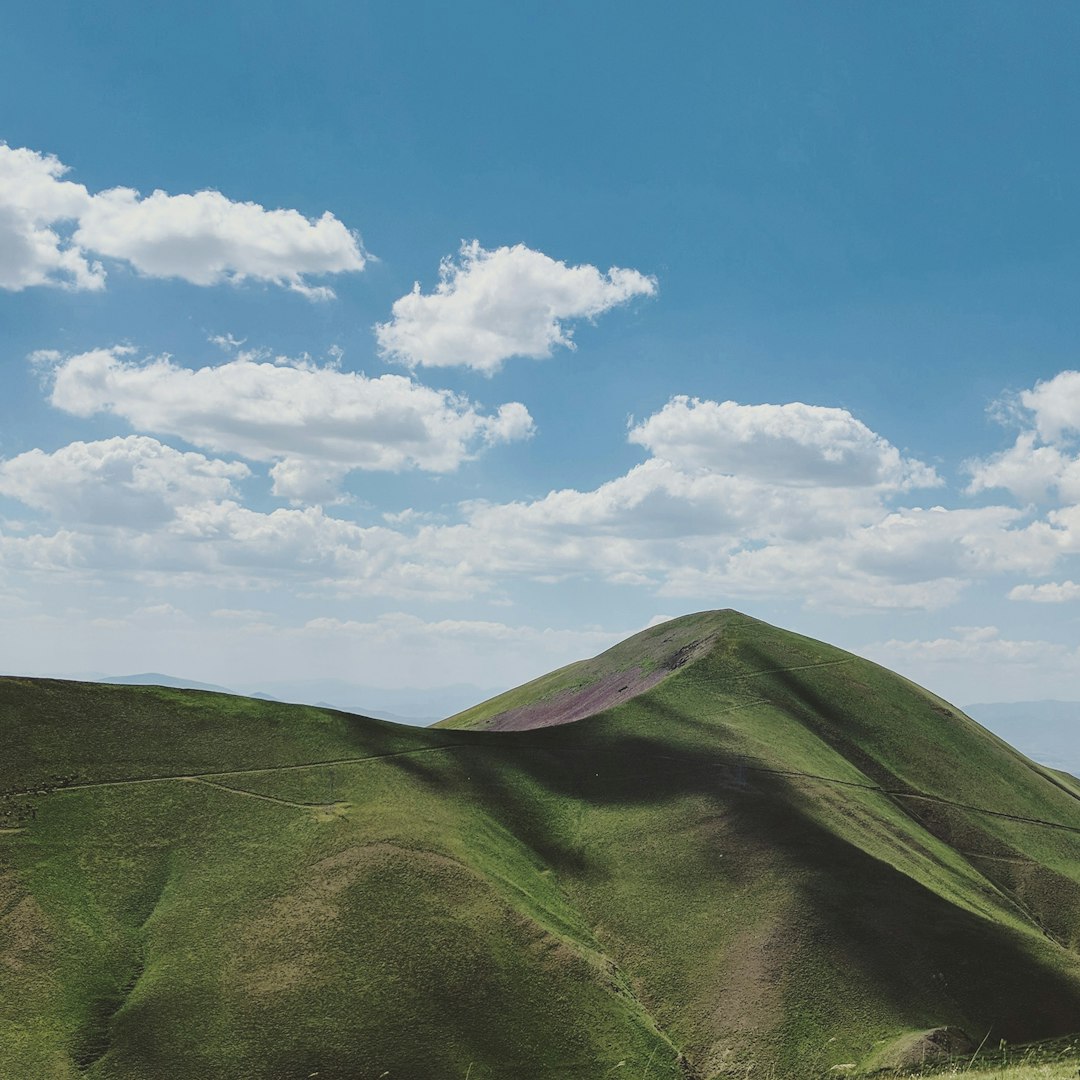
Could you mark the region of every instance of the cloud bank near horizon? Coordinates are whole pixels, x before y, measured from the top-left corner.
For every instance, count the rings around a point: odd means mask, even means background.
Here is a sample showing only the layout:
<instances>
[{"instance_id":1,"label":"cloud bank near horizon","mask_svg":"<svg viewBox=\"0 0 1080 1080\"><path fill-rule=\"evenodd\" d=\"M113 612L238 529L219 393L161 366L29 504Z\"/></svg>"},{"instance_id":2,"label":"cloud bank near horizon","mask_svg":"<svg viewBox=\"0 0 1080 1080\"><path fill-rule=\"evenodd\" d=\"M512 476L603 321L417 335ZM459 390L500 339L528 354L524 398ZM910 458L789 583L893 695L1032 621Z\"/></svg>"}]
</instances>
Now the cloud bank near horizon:
<instances>
[{"instance_id":1,"label":"cloud bank near horizon","mask_svg":"<svg viewBox=\"0 0 1080 1080\"><path fill-rule=\"evenodd\" d=\"M642 462L591 489L562 488L526 500L463 500L434 517L422 507L384 515L365 510L330 512L352 472L418 470L435 474L456 471L487 447L535 436L532 418L521 402L505 403L489 414L467 399L393 374L372 378L327 365L244 352L219 365L187 369L168 357L137 359L130 350L113 348L66 356L38 355L52 406L73 416L120 418L139 434L25 452L0 463L0 494L44 516L0 533L8 566L158 580L172 572L241 589L270 587L325 595L497 600L518 583L598 582L706 603L715 598L799 595L805 604L837 611L936 610L952 605L974 582L998 580L1011 599L1067 602L1076 590L1044 581L1080 550L1080 504L1062 504L1040 515L1021 505L920 505L912 493L945 486L936 469L902 451L844 409L800 403L743 404L677 396L629 428L627 441L647 452ZM260 510L246 493L262 478L291 508ZM176 450L160 439L176 438L202 452Z\"/></svg>"}]
</instances>

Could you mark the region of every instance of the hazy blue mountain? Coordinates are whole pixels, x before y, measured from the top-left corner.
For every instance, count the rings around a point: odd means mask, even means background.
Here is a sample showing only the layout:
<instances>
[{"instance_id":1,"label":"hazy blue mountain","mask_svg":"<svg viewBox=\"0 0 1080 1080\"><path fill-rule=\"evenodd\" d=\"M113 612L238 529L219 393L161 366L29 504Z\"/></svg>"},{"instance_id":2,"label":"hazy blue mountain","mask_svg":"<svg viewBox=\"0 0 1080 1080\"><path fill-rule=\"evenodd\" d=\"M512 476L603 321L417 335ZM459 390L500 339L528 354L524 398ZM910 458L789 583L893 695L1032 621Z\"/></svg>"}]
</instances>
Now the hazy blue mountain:
<instances>
[{"instance_id":1,"label":"hazy blue mountain","mask_svg":"<svg viewBox=\"0 0 1080 1080\"><path fill-rule=\"evenodd\" d=\"M424 689L407 688L399 689L373 687L338 679L277 681L239 689L156 672L121 675L110 675L94 672L62 673L53 677L122 685L151 685L234 694L267 701L314 705L411 725L426 726L463 710L500 692L504 687L481 687L465 683Z\"/></svg>"},{"instance_id":2,"label":"hazy blue mountain","mask_svg":"<svg viewBox=\"0 0 1080 1080\"><path fill-rule=\"evenodd\" d=\"M1037 701L1002 703L979 703L966 706L965 711L973 718L1033 759L1057 769L1080 775L1080 701L1041 700Z\"/></svg>"},{"instance_id":3,"label":"hazy blue mountain","mask_svg":"<svg viewBox=\"0 0 1080 1080\"><path fill-rule=\"evenodd\" d=\"M337 679L283 681L260 684L253 696L294 703L316 705L383 719L417 725L426 725L459 712L499 692L505 688L485 688L469 684L459 684L423 689L410 688L396 689L372 687Z\"/></svg>"},{"instance_id":4,"label":"hazy blue mountain","mask_svg":"<svg viewBox=\"0 0 1080 1080\"><path fill-rule=\"evenodd\" d=\"M169 687L181 689L190 689L233 694L238 691L218 685L155 672L135 674L114 676L104 676L96 680L108 684L137 685L149 685Z\"/></svg>"}]
</instances>

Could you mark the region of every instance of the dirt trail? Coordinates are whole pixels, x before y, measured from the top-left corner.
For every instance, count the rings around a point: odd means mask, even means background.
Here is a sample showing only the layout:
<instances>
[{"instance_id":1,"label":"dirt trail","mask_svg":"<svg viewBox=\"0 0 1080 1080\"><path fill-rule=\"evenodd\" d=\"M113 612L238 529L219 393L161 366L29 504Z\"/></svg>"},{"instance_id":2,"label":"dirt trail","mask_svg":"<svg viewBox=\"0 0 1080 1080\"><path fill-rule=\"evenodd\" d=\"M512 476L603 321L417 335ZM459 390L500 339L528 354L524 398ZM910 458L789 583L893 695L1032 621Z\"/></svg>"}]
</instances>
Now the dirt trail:
<instances>
[{"instance_id":1,"label":"dirt trail","mask_svg":"<svg viewBox=\"0 0 1080 1080\"><path fill-rule=\"evenodd\" d=\"M932 796L900 791L891 791L882 788L883 793L894 797L929 802L1027 824L1033 824L1049 828L1071 832L1080 834L1080 828L1046 820L1031 818L983 808L940 797Z\"/></svg>"},{"instance_id":2,"label":"dirt trail","mask_svg":"<svg viewBox=\"0 0 1080 1080\"><path fill-rule=\"evenodd\" d=\"M300 809L332 811L337 807L343 805L339 802L321 803L301 803L266 794L222 784L201 776L192 776L184 779L190 782L199 783L229 793Z\"/></svg>"},{"instance_id":3,"label":"dirt trail","mask_svg":"<svg viewBox=\"0 0 1080 1080\"><path fill-rule=\"evenodd\" d=\"M736 675L722 677L717 681L734 681L758 677L764 675L809 670L852 663L858 657L848 657L840 659L790 667L786 668L768 669Z\"/></svg>"},{"instance_id":4,"label":"dirt trail","mask_svg":"<svg viewBox=\"0 0 1080 1080\"><path fill-rule=\"evenodd\" d=\"M1037 865L1033 859L1014 856L1008 856L985 853L967 851L956 849L959 854L967 858L972 858L991 861L1031 866Z\"/></svg>"},{"instance_id":5,"label":"dirt trail","mask_svg":"<svg viewBox=\"0 0 1080 1080\"><path fill-rule=\"evenodd\" d=\"M453 749L470 744L445 744L445 745L357 757L337 758L297 764L218 770L192 774L164 774L146 777L125 778L66 785L50 789L48 793L52 794L108 787L160 783L176 781L207 781L215 777L268 774L277 772L294 771L338 765L350 765L403 756ZM8 793L16 798L37 795L41 787L36 787Z\"/></svg>"}]
</instances>

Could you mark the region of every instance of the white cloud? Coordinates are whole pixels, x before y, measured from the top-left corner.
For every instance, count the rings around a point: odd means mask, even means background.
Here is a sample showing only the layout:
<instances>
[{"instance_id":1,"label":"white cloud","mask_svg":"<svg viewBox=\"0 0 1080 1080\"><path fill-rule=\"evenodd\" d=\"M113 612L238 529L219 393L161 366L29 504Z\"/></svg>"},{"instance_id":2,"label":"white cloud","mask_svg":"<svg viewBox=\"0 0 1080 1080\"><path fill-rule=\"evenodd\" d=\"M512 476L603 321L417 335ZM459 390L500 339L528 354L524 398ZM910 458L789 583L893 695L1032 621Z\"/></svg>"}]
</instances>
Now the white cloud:
<instances>
[{"instance_id":1,"label":"white cloud","mask_svg":"<svg viewBox=\"0 0 1080 1080\"><path fill-rule=\"evenodd\" d=\"M374 597L383 596L422 598L427 603L481 595L490 585L490 577L466 562L431 555L407 535L382 527L367 527L326 514L319 506L260 513L230 500L191 502L170 507L151 497L113 497L102 484L90 484L87 500L96 492L111 498L108 515L98 510L90 522L82 505L65 506L62 487L48 501L50 510L62 523L56 532L13 530L7 522L0 526L0 570L42 572L60 571L82 581L123 580L164 590L211 585L215 589L252 590L272 589L296 596Z\"/></svg>"},{"instance_id":2,"label":"white cloud","mask_svg":"<svg viewBox=\"0 0 1080 1080\"><path fill-rule=\"evenodd\" d=\"M174 519L178 507L227 498L234 493L234 483L250 474L246 465L209 459L198 453L182 453L145 436L129 436L88 443L78 441L49 454L37 448L0 463L0 493L70 524L122 526L144 530Z\"/></svg>"},{"instance_id":3,"label":"white cloud","mask_svg":"<svg viewBox=\"0 0 1080 1080\"><path fill-rule=\"evenodd\" d=\"M423 527L420 534L429 549L450 562L455 555L493 575L522 575L546 582L582 576L651 588L661 595L693 598L702 603L724 602L734 596L799 596L805 603L841 609L907 608L936 609L954 602L972 582L1006 573L1044 574L1079 543L1080 523L1059 515L1047 521L1030 521L1022 510L1010 507L948 509L892 506L908 486L940 483L933 470L905 456L846 412L802 405L742 406L678 398L631 430L630 437L658 455L592 490L563 489L529 502L465 504L463 525Z\"/></svg>"},{"instance_id":4,"label":"white cloud","mask_svg":"<svg viewBox=\"0 0 1080 1080\"><path fill-rule=\"evenodd\" d=\"M311 284L310 277L363 270L366 259L359 237L328 212L312 221L293 209L267 209L253 202L236 202L213 190L173 196L159 190L144 198L134 189L119 187L91 194L85 186L61 179L70 170L54 156L0 144L0 288L18 291L32 285L59 285L79 289L102 289L106 274L94 255L125 261L145 276L182 279L197 285L254 280L284 286L317 300L334 296L330 288Z\"/></svg>"},{"instance_id":5,"label":"white cloud","mask_svg":"<svg viewBox=\"0 0 1080 1080\"><path fill-rule=\"evenodd\" d=\"M422 596L430 600L493 595L506 583L600 580L690 599L695 606L722 605L737 597L798 597L804 604L847 610L940 608L954 602L972 583L1008 574L1043 578L1080 547L1080 507L1061 508L1038 520L1019 508L1001 506L955 509L895 505L923 468L841 410L748 411L679 399L633 429L662 454L591 490L562 489L530 501L462 503L456 519L410 512L381 516L381 525L366 526L334 516L319 506L262 513L239 504L233 486L246 467L175 451L141 436L19 456L0 470L0 491L55 515L61 529L52 537L9 526L0 558L18 567L78 566L85 571L132 575L145 582L215 581L237 588L279 587L299 594ZM102 350L57 362L54 401L75 414L113 411L141 427L177 431L205 448L270 461L278 494L329 503L335 477L348 468L450 467L472 448L527 428L514 406L485 419L464 401L393 375L376 381L309 364L271 363L242 358L195 372L165 358L139 365L117 350ZM814 465L784 473L787 445L766 466L732 464L763 426L762 455L769 450L773 420L788 416ZM736 430L748 433L728 456L725 431L715 455L707 440L716 415L736 417ZM395 411L399 395L420 412L423 423ZM826 435L836 424L842 451L830 459ZM384 392L395 408L379 413Z\"/></svg>"},{"instance_id":6,"label":"white cloud","mask_svg":"<svg viewBox=\"0 0 1080 1080\"><path fill-rule=\"evenodd\" d=\"M486 251L475 241L461 245L459 264L447 257L440 266L440 281L433 294L422 294L418 282L412 292L394 302L391 321L376 325L377 340L383 353L411 366L465 366L491 375L512 356L540 358L549 357L556 346L575 348L569 320L591 319L636 297L656 294L656 280L635 270L613 267L605 274L590 264L572 267L521 244Z\"/></svg>"},{"instance_id":7,"label":"white cloud","mask_svg":"<svg viewBox=\"0 0 1080 1080\"><path fill-rule=\"evenodd\" d=\"M1064 660L1075 663L1076 651L1054 643L1035 640L1013 640L1002 636L997 626L953 626L954 637L937 637L930 640L900 640L895 638L875 645L868 645L859 651L869 658L886 657L885 663L896 663L897 657L924 664L953 664L958 662L984 664L1041 665Z\"/></svg>"},{"instance_id":8,"label":"white cloud","mask_svg":"<svg viewBox=\"0 0 1080 1080\"><path fill-rule=\"evenodd\" d=\"M33 534L26 536L5 535L0 529L0 568L8 571L47 572L45 573L79 571L85 568L97 569L93 557L93 541L87 534L65 529L61 529L50 535Z\"/></svg>"},{"instance_id":9,"label":"white cloud","mask_svg":"<svg viewBox=\"0 0 1080 1080\"><path fill-rule=\"evenodd\" d=\"M313 299L326 299L334 296L330 288L308 284L308 276L363 270L366 261L358 238L328 211L314 221L291 209L267 210L253 202L234 202L215 190L173 196L159 190L142 199L133 189L117 188L96 195L81 219L73 241L82 248L128 262L145 276L163 278L176 277L201 286L252 279L286 286Z\"/></svg>"},{"instance_id":10,"label":"white cloud","mask_svg":"<svg viewBox=\"0 0 1080 1080\"><path fill-rule=\"evenodd\" d=\"M1036 429L1043 440L1052 443L1080 434L1080 371L1065 370L1048 380L1037 382L1033 388L1021 392L1017 397L1021 406L1032 413Z\"/></svg>"},{"instance_id":11,"label":"white cloud","mask_svg":"<svg viewBox=\"0 0 1080 1080\"><path fill-rule=\"evenodd\" d=\"M259 609L237 609L221 608L210 611L210 618L246 623L263 624L273 621L275 617L272 613Z\"/></svg>"},{"instance_id":12,"label":"white cloud","mask_svg":"<svg viewBox=\"0 0 1080 1080\"><path fill-rule=\"evenodd\" d=\"M787 485L905 488L939 486L941 481L932 468L915 459L904 458L897 449L843 409L807 405L802 403L749 405L676 396L660 411L632 428L628 439L681 468L706 470Z\"/></svg>"},{"instance_id":13,"label":"white cloud","mask_svg":"<svg viewBox=\"0 0 1080 1080\"><path fill-rule=\"evenodd\" d=\"M0 142L0 288L16 292L31 286L50 284L76 289L96 290L104 287L105 275L99 263L91 263L84 252L63 239L53 226L75 220L89 207L90 197L84 186L61 179L69 169L54 157L25 149L13 149Z\"/></svg>"},{"instance_id":14,"label":"white cloud","mask_svg":"<svg viewBox=\"0 0 1080 1080\"><path fill-rule=\"evenodd\" d=\"M305 503L329 505L345 501L341 491L341 485L349 470L347 466L324 461L292 457L278 461L271 467L272 493L277 497L287 499L296 506Z\"/></svg>"},{"instance_id":15,"label":"white cloud","mask_svg":"<svg viewBox=\"0 0 1080 1080\"><path fill-rule=\"evenodd\" d=\"M1055 495L1070 502L1080 499L1080 460L1056 446L1038 444L1038 436L1033 430L1020 433L1012 447L983 459L973 459L964 465L971 477L967 490L971 495L994 489L1004 489L1028 502L1044 501Z\"/></svg>"},{"instance_id":16,"label":"white cloud","mask_svg":"<svg viewBox=\"0 0 1080 1080\"><path fill-rule=\"evenodd\" d=\"M902 674L958 703L1005 701L1052 697L1075 698L1076 679L1080 672L1080 649L1049 640L1014 638L1003 635L996 626L951 627L951 634L921 639L894 639L872 643L855 649L859 654Z\"/></svg>"},{"instance_id":17,"label":"white cloud","mask_svg":"<svg viewBox=\"0 0 1080 1080\"><path fill-rule=\"evenodd\" d=\"M1080 432L1080 371L1063 371L1051 379L1038 382L1034 387L1003 399L995 404L994 413L1006 422L1017 422L1024 427L1012 447L991 456L966 462L965 468L972 478L967 490L973 494L996 488L1010 491L1022 499L1033 502L1056 497L1067 502L1080 502L1080 459L1076 452L1076 442Z\"/></svg>"},{"instance_id":18,"label":"white cloud","mask_svg":"<svg viewBox=\"0 0 1080 1080\"><path fill-rule=\"evenodd\" d=\"M965 511L933 507L880 511L878 519L866 524L853 524L840 535L803 540L783 538L763 545L750 544L729 555L676 566L661 590L670 595L716 594L719 589L732 595L797 596L810 605L839 610L912 609L935 610L950 606L974 581L1006 572L1044 572L1059 556L1061 534L1037 522L1024 527L1019 511L997 506Z\"/></svg>"},{"instance_id":19,"label":"white cloud","mask_svg":"<svg viewBox=\"0 0 1080 1080\"><path fill-rule=\"evenodd\" d=\"M457 394L420 385L408 377L388 374L375 378L306 362L271 362L243 355L220 365L189 369L163 357L137 363L126 349L112 347L53 360L51 403L64 411L86 417L105 412L121 417L139 430L172 435L213 452L238 454L253 461L273 462L274 493L298 501L331 501L343 476L351 470L397 471L414 468L435 472L450 472L485 446L530 437L534 427L525 405L514 402L501 405L494 415L483 415L474 403Z\"/></svg>"},{"instance_id":20,"label":"white cloud","mask_svg":"<svg viewBox=\"0 0 1080 1080\"><path fill-rule=\"evenodd\" d=\"M1033 584L1021 584L1012 588L1008 594L1008 599L1018 601L1027 601L1039 603L1063 603L1070 602L1080 599L1080 584L1074 583L1071 579L1063 582L1049 582L1037 585Z\"/></svg>"},{"instance_id":21,"label":"white cloud","mask_svg":"<svg viewBox=\"0 0 1080 1080\"><path fill-rule=\"evenodd\" d=\"M851 534L852 561L860 569L872 572L885 572L912 580L932 580L941 576L973 577L1012 572L1043 573L1052 567L1061 553L1066 533L1040 521L1025 524L1022 512L1010 507L994 507L951 509L938 506L930 508L906 508L885 515L882 520Z\"/></svg>"}]
</instances>

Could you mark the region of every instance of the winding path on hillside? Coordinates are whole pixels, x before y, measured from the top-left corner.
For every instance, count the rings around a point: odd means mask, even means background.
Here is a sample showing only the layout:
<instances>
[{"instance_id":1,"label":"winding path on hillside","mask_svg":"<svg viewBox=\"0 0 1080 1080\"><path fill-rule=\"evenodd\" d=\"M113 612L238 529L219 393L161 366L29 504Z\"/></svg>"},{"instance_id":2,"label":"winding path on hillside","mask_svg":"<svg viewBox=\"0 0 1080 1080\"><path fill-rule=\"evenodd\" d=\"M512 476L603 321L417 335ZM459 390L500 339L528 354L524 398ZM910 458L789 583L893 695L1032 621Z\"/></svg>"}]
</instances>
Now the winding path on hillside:
<instances>
[{"instance_id":1,"label":"winding path on hillside","mask_svg":"<svg viewBox=\"0 0 1080 1080\"><path fill-rule=\"evenodd\" d=\"M214 771L194 774L169 774L147 777L125 778L67 785L50 789L45 794L59 794L103 788L178 782L196 782L240 796L254 798L306 810L333 808L337 803L301 803L217 782L214 778L223 778L291 772L335 766L351 766L401 757L477 748L477 742L455 743L356 757L338 758L295 764ZM745 759L717 757L705 759L700 755L663 755L664 760L696 765L709 764L719 767L733 767L748 771L871 791L891 798L921 801L1025 824L1080 834L1080 827L1043 819L997 811L942 797L885 788L878 785L799 771L778 769L753 764ZM553 747L544 745L533 745L516 742L512 749L516 752L529 750L550 753ZM43 790L39 787L8 793L14 796L25 797L40 794ZM761 702L752 702L735 708L744 708Z\"/></svg>"},{"instance_id":2,"label":"winding path on hillside","mask_svg":"<svg viewBox=\"0 0 1080 1080\"><path fill-rule=\"evenodd\" d=\"M232 786L217 782L204 776L192 776L183 779L237 795L274 803L298 809L331 811L346 805L340 801L308 803L296 802L279 797Z\"/></svg>"}]
</instances>

